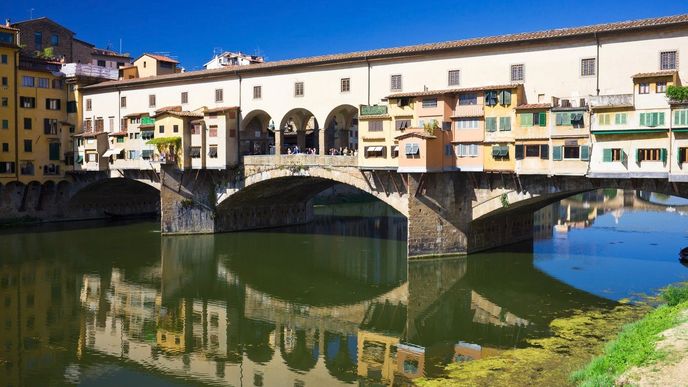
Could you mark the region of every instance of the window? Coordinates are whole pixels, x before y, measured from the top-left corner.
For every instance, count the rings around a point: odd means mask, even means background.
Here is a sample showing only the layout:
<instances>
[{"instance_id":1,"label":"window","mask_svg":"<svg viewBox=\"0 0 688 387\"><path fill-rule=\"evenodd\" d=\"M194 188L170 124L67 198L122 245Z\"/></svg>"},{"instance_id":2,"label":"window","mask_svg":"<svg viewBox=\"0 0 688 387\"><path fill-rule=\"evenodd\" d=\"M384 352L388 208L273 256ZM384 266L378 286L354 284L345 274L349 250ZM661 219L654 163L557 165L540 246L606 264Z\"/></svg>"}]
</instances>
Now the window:
<instances>
[{"instance_id":1,"label":"window","mask_svg":"<svg viewBox=\"0 0 688 387\"><path fill-rule=\"evenodd\" d=\"M53 79L52 82L52 88L55 89L63 89L63 83L61 79Z\"/></svg>"},{"instance_id":2,"label":"window","mask_svg":"<svg viewBox=\"0 0 688 387\"><path fill-rule=\"evenodd\" d=\"M28 130L32 129L32 119L27 117L25 117L24 120L24 129Z\"/></svg>"},{"instance_id":3,"label":"window","mask_svg":"<svg viewBox=\"0 0 688 387\"><path fill-rule=\"evenodd\" d=\"M396 75L391 75L390 80L390 90L393 91L401 91L402 89L402 76L399 74L394 74Z\"/></svg>"},{"instance_id":4,"label":"window","mask_svg":"<svg viewBox=\"0 0 688 387\"><path fill-rule=\"evenodd\" d=\"M208 154L209 158L218 158L218 147L215 145L210 145L208 149Z\"/></svg>"},{"instance_id":5,"label":"window","mask_svg":"<svg viewBox=\"0 0 688 387\"><path fill-rule=\"evenodd\" d=\"M209 131L208 136L211 137L217 137L218 133L217 135L218 128L217 125L210 125L209 127Z\"/></svg>"},{"instance_id":6,"label":"window","mask_svg":"<svg viewBox=\"0 0 688 387\"><path fill-rule=\"evenodd\" d=\"M97 60L97 66L102 67L106 67L106 61L104 60Z\"/></svg>"},{"instance_id":7,"label":"window","mask_svg":"<svg viewBox=\"0 0 688 387\"><path fill-rule=\"evenodd\" d=\"M386 156L386 147L382 146L366 146L364 149L364 156L367 158L385 158Z\"/></svg>"},{"instance_id":8,"label":"window","mask_svg":"<svg viewBox=\"0 0 688 387\"><path fill-rule=\"evenodd\" d=\"M8 85L8 77L2 77L2 86L7 87Z\"/></svg>"},{"instance_id":9,"label":"window","mask_svg":"<svg viewBox=\"0 0 688 387\"><path fill-rule=\"evenodd\" d=\"M261 99L262 97L262 86L254 86L253 89L253 99Z\"/></svg>"},{"instance_id":10,"label":"window","mask_svg":"<svg viewBox=\"0 0 688 387\"><path fill-rule=\"evenodd\" d=\"M46 78L38 78L38 88L48 88L50 87L50 83L48 79Z\"/></svg>"},{"instance_id":11,"label":"window","mask_svg":"<svg viewBox=\"0 0 688 387\"><path fill-rule=\"evenodd\" d=\"M178 133L179 131L179 126L177 125L173 125L173 131L174 133Z\"/></svg>"},{"instance_id":12,"label":"window","mask_svg":"<svg viewBox=\"0 0 688 387\"><path fill-rule=\"evenodd\" d=\"M15 163L13 162L0 162L0 173L15 173Z\"/></svg>"},{"instance_id":13,"label":"window","mask_svg":"<svg viewBox=\"0 0 688 387\"><path fill-rule=\"evenodd\" d=\"M216 89L215 92L215 102L222 102L223 100L223 89Z\"/></svg>"},{"instance_id":14,"label":"window","mask_svg":"<svg viewBox=\"0 0 688 387\"><path fill-rule=\"evenodd\" d=\"M499 104L504 105L502 106L507 106L511 105L512 100L511 98L512 94L511 91L507 90L501 90L503 91L498 92L498 98Z\"/></svg>"},{"instance_id":15,"label":"window","mask_svg":"<svg viewBox=\"0 0 688 387\"><path fill-rule=\"evenodd\" d=\"M405 120L396 120L395 123L395 129L398 130L403 130L408 128L411 127L411 120L407 119L403 119ZM378 120L378 122L382 123L382 121ZM380 126L380 130L382 130L381 124Z\"/></svg>"},{"instance_id":16,"label":"window","mask_svg":"<svg viewBox=\"0 0 688 387\"><path fill-rule=\"evenodd\" d=\"M46 118L45 120L44 118L44 134L49 135L57 135L58 131L58 121L55 119L50 119Z\"/></svg>"},{"instance_id":17,"label":"window","mask_svg":"<svg viewBox=\"0 0 688 387\"><path fill-rule=\"evenodd\" d=\"M295 82L294 87L294 94L297 98L298 97L304 96L304 83L302 82Z\"/></svg>"},{"instance_id":18,"label":"window","mask_svg":"<svg viewBox=\"0 0 688 387\"><path fill-rule=\"evenodd\" d=\"M660 53L660 70L673 70L677 69L677 51L665 51Z\"/></svg>"},{"instance_id":19,"label":"window","mask_svg":"<svg viewBox=\"0 0 688 387\"><path fill-rule=\"evenodd\" d=\"M614 162L625 161L626 159L626 155L624 151L620 148L610 148L608 149L603 149L603 162Z\"/></svg>"},{"instance_id":20,"label":"window","mask_svg":"<svg viewBox=\"0 0 688 387\"><path fill-rule=\"evenodd\" d=\"M126 108L126 97L124 96L123 95L120 99L120 107L125 108Z\"/></svg>"},{"instance_id":21,"label":"window","mask_svg":"<svg viewBox=\"0 0 688 387\"><path fill-rule=\"evenodd\" d=\"M3 119L2 122L1 128L4 129L8 129L9 127L9 120L5 119Z\"/></svg>"},{"instance_id":22,"label":"window","mask_svg":"<svg viewBox=\"0 0 688 387\"><path fill-rule=\"evenodd\" d=\"M161 68L172 69L174 67L173 63L169 62L165 62L161 61L159 64Z\"/></svg>"},{"instance_id":23,"label":"window","mask_svg":"<svg viewBox=\"0 0 688 387\"><path fill-rule=\"evenodd\" d=\"M20 107L25 108L35 108L35 98L31 97L20 97Z\"/></svg>"},{"instance_id":24,"label":"window","mask_svg":"<svg viewBox=\"0 0 688 387\"><path fill-rule=\"evenodd\" d=\"M422 107L425 108L436 108L437 106L437 98L426 98L422 100Z\"/></svg>"},{"instance_id":25,"label":"window","mask_svg":"<svg viewBox=\"0 0 688 387\"><path fill-rule=\"evenodd\" d=\"M22 86L25 87L34 87L35 85L35 78L30 76L23 76L22 79Z\"/></svg>"},{"instance_id":26,"label":"window","mask_svg":"<svg viewBox=\"0 0 688 387\"><path fill-rule=\"evenodd\" d=\"M408 98L401 98L397 100L398 106L402 108L410 105L410 99Z\"/></svg>"},{"instance_id":27,"label":"window","mask_svg":"<svg viewBox=\"0 0 688 387\"><path fill-rule=\"evenodd\" d=\"M456 145L455 150L457 157L477 157L478 155L478 144L458 144L460 145Z\"/></svg>"},{"instance_id":28,"label":"window","mask_svg":"<svg viewBox=\"0 0 688 387\"><path fill-rule=\"evenodd\" d=\"M52 99L48 98L47 100L46 98L46 109L49 110L61 110L61 100L59 99Z\"/></svg>"},{"instance_id":29,"label":"window","mask_svg":"<svg viewBox=\"0 0 688 387\"><path fill-rule=\"evenodd\" d=\"M181 103L183 104L187 104L188 102L188 92L181 92Z\"/></svg>"},{"instance_id":30,"label":"window","mask_svg":"<svg viewBox=\"0 0 688 387\"><path fill-rule=\"evenodd\" d=\"M34 165L32 161L21 161L20 164L20 173L23 175L34 175L35 171Z\"/></svg>"},{"instance_id":31,"label":"window","mask_svg":"<svg viewBox=\"0 0 688 387\"><path fill-rule=\"evenodd\" d=\"M498 101L497 91L489 91L485 92L485 104L490 107L493 106L497 105Z\"/></svg>"},{"instance_id":32,"label":"window","mask_svg":"<svg viewBox=\"0 0 688 387\"><path fill-rule=\"evenodd\" d=\"M674 125L677 126L688 126L688 109L683 109L685 110L675 110L674 113Z\"/></svg>"},{"instance_id":33,"label":"window","mask_svg":"<svg viewBox=\"0 0 688 387\"><path fill-rule=\"evenodd\" d=\"M193 158L200 158L201 154L201 147L191 147L190 150L190 157Z\"/></svg>"},{"instance_id":34,"label":"window","mask_svg":"<svg viewBox=\"0 0 688 387\"><path fill-rule=\"evenodd\" d=\"M24 152L32 152L32 140L24 140Z\"/></svg>"},{"instance_id":35,"label":"window","mask_svg":"<svg viewBox=\"0 0 688 387\"><path fill-rule=\"evenodd\" d=\"M146 130L141 132L141 139L144 140L150 140L154 138L154 131L152 130Z\"/></svg>"},{"instance_id":36,"label":"window","mask_svg":"<svg viewBox=\"0 0 688 387\"><path fill-rule=\"evenodd\" d=\"M515 65L511 65L511 81L523 81L524 79L524 65L522 64L517 64Z\"/></svg>"},{"instance_id":37,"label":"window","mask_svg":"<svg viewBox=\"0 0 688 387\"><path fill-rule=\"evenodd\" d=\"M34 34L34 39L35 49L39 51L41 51L43 48L42 37L42 32L40 31L36 31Z\"/></svg>"},{"instance_id":38,"label":"window","mask_svg":"<svg viewBox=\"0 0 688 387\"><path fill-rule=\"evenodd\" d=\"M666 93L667 89L667 82L665 81L658 81L656 84L656 93Z\"/></svg>"},{"instance_id":39,"label":"window","mask_svg":"<svg viewBox=\"0 0 688 387\"><path fill-rule=\"evenodd\" d=\"M53 142L49 143L49 160L54 161L59 161L60 159L60 143L58 142Z\"/></svg>"},{"instance_id":40,"label":"window","mask_svg":"<svg viewBox=\"0 0 688 387\"><path fill-rule=\"evenodd\" d=\"M54 47L59 45L59 36L56 34L52 34L50 40L51 46Z\"/></svg>"},{"instance_id":41,"label":"window","mask_svg":"<svg viewBox=\"0 0 688 387\"><path fill-rule=\"evenodd\" d=\"M2 143L2 152L9 152L9 143Z\"/></svg>"},{"instance_id":42,"label":"window","mask_svg":"<svg viewBox=\"0 0 688 387\"><path fill-rule=\"evenodd\" d=\"M498 160L508 159L509 157L509 151L508 146L504 145L504 146L497 145L492 147L492 155L494 159L500 159Z\"/></svg>"},{"instance_id":43,"label":"window","mask_svg":"<svg viewBox=\"0 0 688 387\"><path fill-rule=\"evenodd\" d=\"M626 125L627 123L627 113L616 113L615 116L615 124L618 125Z\"/></svg>"},{"instance_id":44,"label":"window","mask_svg":"<svg viewBox=\"0 0 688 387\"><path fill-rule=\"evenodd\" d=\"M485 120L485 127L487 132L495 132L497 129L497 118L495 117L486 117Z\"/></svg>"},{"instance_id":45,"label":"window","mask_svg":"<svg viewBox=\"0 0 688 387\"><path fill-rule=\"evenodd\" d=\"M67 104L67 113L76 113L77 111L77 105L76 101L68 101Z\"/></svg>"},{"instance_id":46,"label":"window","mask_svg":"<svg viewBox=\"0 0 688 387\"><path fill-rule=\"evenodd\" d=\"M197 135L201 133L202 126L199 124L194 124L193 126L192 124L191 133L193 135Z\"/></svg>"},{"instance_id":47,"label":"window","mask_svg":"<svg viewBox=\"0 0 688 387\"><path fill-rule=\"evenodd\" d=\"M164 133L164 125L159 125L159 133Z\"/></svg>"},{"instance_id":48,"label":"window","mask_svg":"<svg viewBox=\"0 0 688 387\"><path fill-rule=\"evenodd\" d=\"M464 93L459 95L459 105L477 105L477 94L473 93Z\"/></svg>"},{"instance_id":49,"label":"window","mask_svg":"<svg viewBox=\"0 0 688 387\"><path fill-rule=\"evenodd\" d=\"M149 107L155 107L156 105L156 96L154 94L150 94L152 95L149 95Z\"/></svg>"},{"instance_id":50,"label":"window","mask_svg":"<svg viewBox=\"0 0 688 387\"><path fill-rule=\"evenodd\" d=\"M378 132L383 130L383 121L381 120L372 120L368 121L368 131L371 132Z\"/></svg>"},{"instance_id":51,"label":"window","mask_svg":"<svg viewBox=\"0 0 688 387\"><path fill-rule=\"evenodd\" d=\"M461 118L456 121L456 129L477 129L479 125L479 123L478 119L472 118Z\"/></svg>"},{"instance_id":52,"label":"window","mask_svg":"<svg viewBox=\"0 0 688 387\"><path fill-rule=\"evenodd\" d=\"M648 149L647 148L643 149L637 149L637 162L648 161L661 161L666 162L667 155L667 151L663 148L652 148Z\"/></svg>"},{"instance_id":53,"label":"window","mask_svg":"<svg viewBox=\"0 0 688 387\"><path fill-rule=\"evenodd\" d=\"M541 126L542 127L546 126L546 122L547 112L535 112L533 113L530 112L526 113L519 113L520 121L520 126L523 127Z\"/></svg>"},{"instance_id":54,"label":"window","mask_svg":"<svg viewBox=\"0 0 688 387\"><path fill-rule=\"evenodd\" d=\"M342 78L340 81L340 91L343 92L350 92L350 78Z\"/></svg>"},{"instance_id":55,"label":"window","mask_svg":"<svg viewBox=\"0 0 688 387\"><path fill-rule=\"evenodd\" d=\"M584 128L584 117L583 113L570 113L566 112L564 113L556 113L555 118L555 122L556 126L572 126L575 128Z\"/></svg>"},{"instance_id":56,"label":"window","mask_svg":"<svg viewBox=\"0 0 688 387\"><path fill-rule=\"evenodd\" d=\"M683 147L677 149L677 161L679 165L679 166L684 163L688 163L688 148Z\"/></svg>"},{"instance_id":57,"label":"window","mask_svg":"<svg viewBox=\"0 0 688 387\"><path fill-rule=\"evenodd\" d=\"M639 94L649 94L650 90L650 88L649 83L640 83L639 86Z\"/></svg>"},{"instance_id":58,"label":"window","mask_svg":"<svg viewBox=\"0 0 688 387\"><path fill-rule=\"evenodd\" d=\"M587 58L581 60L581 76L594 76L596 73L596 59L594 58Z\"/></svg>"},{"instance_id":59,"label":"window","mask_svg":"<svg viewBox=\"0 0 688 387\"><path fill-rule=\"evenodd\" d=\"M8 97L2 97L1 100L0 106L4 107L8 107Z\"/></svg>"},{"instance_id":60,"label":"window","mask_svg":"<svg viewBox=\"0 0 688 387\"><path fill-rule=\"evenodd\" d=\"M448 73L448 85L451 86L458 86L460 83L460 71L458 70L449 70Z\"/></svg>"},{"instance_id":61,"label":"window","mask_svg":"<svg viewBox=\"0 0 688 387\"><path fill-rule=\"evenodd\" d=\"M86 111L91 111L92 109L92 101L89 97L89 99L86 99Z\"/></svg>"},{"instance_id":62,"label":"window","mask_svg":"<svg viewBox=\"0 0 688 387\"><path fill-rule=\"evenodd\" d=\"M651 113L640 113L640 126L654 127L659 126L663 126L665 123L665 119L664 112L653 112Z\"/></svg>"},{"instance_id":63,"label":"window","mask_svg":"<svg viewBox=\"0 0 688 387\"><path fill-rule=\"evenodd\" d=\"M605 126L610 125L611 119L611 114L609 113L605 114L599 114L597 115L597 119L598 125L603 126Z\"/></svg>"},{"instance_id":64,"label":"window","mask_svg":"<svg viewBox=\"0 0 688 387\"><path fill-rule=\"evenodd\" d=\"M511 129L511 122L510 117L499 117L499 130L502 131L510 131Z\"/></svg>"},{"instance_id":65,"label":"window","mask_svg":"<svg viewBox=\"0 0 688 387\"><path fill-rule=\"evenodd\" d=\"M516 144L515 147L515 159L520 160L526 158L532 158L549 159L549 146L546 144L528 144L530 145Z\"/></svg>"},{"instance_id":66,"label":"window","mask_svg":"<svg viewBox=\"0 0 688 387\"><path fill-rule=\"evenodd\" d=\"M415 143L408 143L406 144L405 145L405 154L407 158L419 158L420 156L419 148L419 144Z\"/></svg>"},{"instance_id":67,"label":"window","mask_svg":"<svg viewBox=\"0 0 688 387\"><path fill-rule=\"evenodd\" d=\"M8 64L8 56L6 54L2 54L1 56L0 54L0 63L3 64Z\"/></svg>"}]
</instances>

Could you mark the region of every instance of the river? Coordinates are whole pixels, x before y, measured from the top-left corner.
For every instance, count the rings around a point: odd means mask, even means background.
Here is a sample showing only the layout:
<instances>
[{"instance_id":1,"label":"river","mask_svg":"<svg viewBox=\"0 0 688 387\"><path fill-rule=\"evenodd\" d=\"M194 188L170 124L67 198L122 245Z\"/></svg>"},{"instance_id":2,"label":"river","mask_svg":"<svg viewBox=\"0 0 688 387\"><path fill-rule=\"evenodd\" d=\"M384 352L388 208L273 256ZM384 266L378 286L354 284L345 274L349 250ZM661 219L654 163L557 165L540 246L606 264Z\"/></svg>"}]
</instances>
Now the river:
<instances>
[{"instance_id":1,"label":"river","mask_svg":"<svg viewBox=\"0 0 688 387\"><path fill-rule=\"evenodd\" d=\"M578 195L545 208L534 214L534 241L465 257L411 261L406 260L406 220L380 203L318 206L314 224L266 231L197 236L161 237L157 221L68 223L0 230L0 379L4 385L160 386L164 385L317 386L345 384L376 385L404 385L420 377L444 377L446 365L488 358L508 350L530 347L534 339L547 338L552 320L590 309L611 310L623 302L639 300L667 284L688 280L688 269L677 261L677 252L688 244L688 201L643 192L607 190Z\"/></svg>"}]
</instances>

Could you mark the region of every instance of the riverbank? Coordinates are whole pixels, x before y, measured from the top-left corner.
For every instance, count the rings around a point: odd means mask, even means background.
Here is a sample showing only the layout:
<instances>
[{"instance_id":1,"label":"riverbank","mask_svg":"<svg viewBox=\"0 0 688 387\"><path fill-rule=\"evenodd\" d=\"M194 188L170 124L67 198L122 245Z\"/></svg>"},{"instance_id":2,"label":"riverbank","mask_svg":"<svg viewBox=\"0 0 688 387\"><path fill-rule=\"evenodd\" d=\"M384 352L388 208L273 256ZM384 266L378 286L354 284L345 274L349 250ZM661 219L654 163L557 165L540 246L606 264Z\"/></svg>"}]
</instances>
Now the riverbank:
<instances>
[{"instance_id":1,"label":"riverbank","mask_svg":"<svg viewBox=\"0 0 688 387\"><path fill-rule=\"evenodd\" d=\"M650 312L640 320L624 327L618 337L607 345L603 354L590 362L586 367L572 375L572 381L579 386L611 386L615 385L660 386L682 386L688 384L688 284L679 286L670 286L661 293L661 298L665 303Z\"/></svg>"}]
</instances>

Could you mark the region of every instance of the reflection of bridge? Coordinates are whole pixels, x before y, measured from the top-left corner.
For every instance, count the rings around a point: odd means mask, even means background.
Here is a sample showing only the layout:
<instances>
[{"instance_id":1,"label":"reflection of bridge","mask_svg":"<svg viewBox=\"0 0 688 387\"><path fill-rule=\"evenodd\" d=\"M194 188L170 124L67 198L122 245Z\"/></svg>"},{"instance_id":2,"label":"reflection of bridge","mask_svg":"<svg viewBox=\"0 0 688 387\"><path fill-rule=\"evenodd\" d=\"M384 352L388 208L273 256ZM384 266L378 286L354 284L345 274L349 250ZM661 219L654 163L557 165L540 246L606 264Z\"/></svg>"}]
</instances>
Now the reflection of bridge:
<instances>
[{"instance_id":1,"label":"reflection of bridge","mask_svg":"<svg viewBox=\"0 0 688 387\"><path fill-rule=\"evenodd\" d=\"M623 209L627 209L656 212L665 212L674 210L683 213L688 212L688 204L680 205L664 204L653 202L643 197L642 192L632 191L625 192L621 191L616 193L614 197L605 197L603 201L598 201L592 205L585 201L566 199L562 200L561 205L565 207L591 209L600 209L606 211L618 210Z\"/></svg>"}]
</instances>

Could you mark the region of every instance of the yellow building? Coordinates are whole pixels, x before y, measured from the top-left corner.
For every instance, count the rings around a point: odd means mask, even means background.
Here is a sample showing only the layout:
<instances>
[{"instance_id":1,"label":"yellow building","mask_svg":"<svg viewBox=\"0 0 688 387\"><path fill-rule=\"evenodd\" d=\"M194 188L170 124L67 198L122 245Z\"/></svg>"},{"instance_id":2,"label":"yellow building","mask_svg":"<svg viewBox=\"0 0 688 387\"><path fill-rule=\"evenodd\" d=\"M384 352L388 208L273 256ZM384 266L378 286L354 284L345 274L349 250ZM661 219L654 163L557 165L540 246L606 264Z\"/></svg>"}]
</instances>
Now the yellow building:
<instances>
[{"instance_id":1,"label":"yellow building","mask_svg":"<svg viewBox=\"0 0 688 387\"><path fill-rule=\"evenodd\" d=\"M59 73L60 65L55 63L21 56L17 74L18 105L17 114L17 150L19 181L26 183L34 181L41 182L52 181L56 182L64 178L65 170L64 154L71 143L70 128L74 126L68 123L66 110L67 92L63 78Z\"/></svg>"},{"instance_id":2,"label":"yellow building","mask_svg":"<svg viewBox=\"0 0 688 387\"><path fill-rule=\"evenodd\" d=\"M413 105L408 99L390 100L389 105L360 106L359 121L358 164L362 169L396 169L398 164L396 158L398 154L398 148L394 148L396 143L395 136L401 133L401 129L394 129L395 122L410 122L414 115L413 110Z\"/></svg>"},{"instance_id":3,"label":"yellow building","mask_svg":"<svg viewBox=\"0 0 688 387\"><path fill-rule=\"evenodd\" d=\"M18 53L20 49L17 43L18 34L18 30L8 27L0 26L0 78L1 82L0 87L0 185L17 179L18 175L16 152L16 133L17 129L15 92L16 90L16 73Z\"/></svg>"},{"instance_id":4,"label":"yellow building","mask_svg":"<svg viewBox=\"0 0 688 387\"><path fill-rule=\"evenodd\" d=\"M515 154L516 172L519 174L548 174L550 169L549 144L549 110L552 104L523 104L516 107L517 115L516 125L514 129L515 145Z\"/></svg>"},{"instance_id":5,"label":"yellow building","mask_svg":"<svg viewBox=\"0 0 688 387\"><path fill-rule=\"evenodd\" d=\"M524 99L523 85L505 85L495 87L484 92L484 106L485 116L484 120L485 130L485 139L483 144L484 166L484 171L512 172L515 170L515 151L514 144L515 140L513 128L516 117L515 109Z\"/></svg>"}]
</instances>

